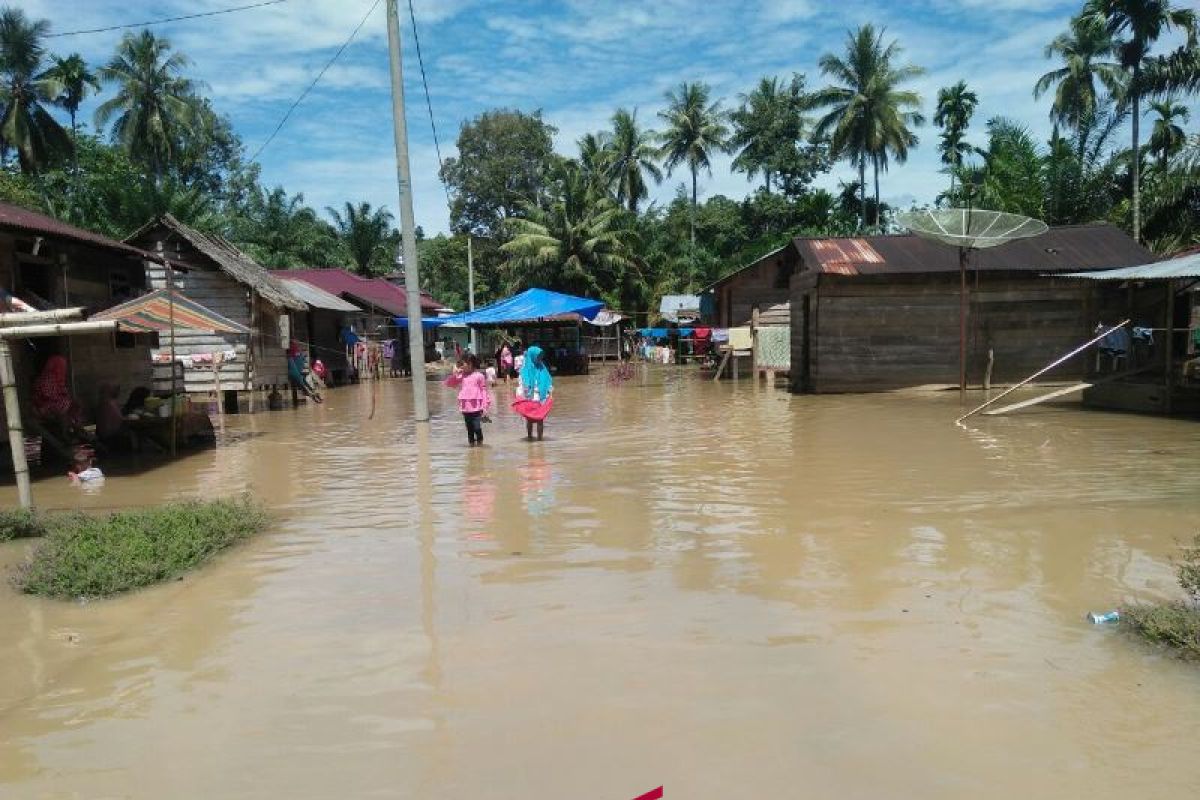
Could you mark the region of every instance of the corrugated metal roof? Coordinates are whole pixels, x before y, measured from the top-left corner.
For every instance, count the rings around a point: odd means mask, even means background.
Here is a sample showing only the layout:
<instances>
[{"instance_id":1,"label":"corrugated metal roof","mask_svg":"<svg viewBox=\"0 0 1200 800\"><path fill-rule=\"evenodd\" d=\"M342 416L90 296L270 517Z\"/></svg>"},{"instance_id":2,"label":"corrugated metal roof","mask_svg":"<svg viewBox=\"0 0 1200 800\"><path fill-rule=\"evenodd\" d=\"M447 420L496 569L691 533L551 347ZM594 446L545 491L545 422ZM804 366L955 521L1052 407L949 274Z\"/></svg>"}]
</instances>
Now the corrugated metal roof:
<instances>
[{"instance_id":1,"label":"corrugated metal roof","mask_svg":"<svg viewBox=\"0 0 1200 800\"><path fill-rule=\"evenodd\" d=\"M1192 254L1163 261L1111 270L1065 273L1061 277L1101 280L1166 280L1182 278L1200 278L1200 251Z\"/></svg>"},{"instance_id":2,"label":"corrugated metal roof","mask_svg":"<svg viewBox=\"0 0 1200 800\"><path fill-rule=\"evenodd\" d=\"M1022 271L1056 273L1071 271L1119 268L1148 263L1154 256L1115 226L1104 224L1085 225L1053 227L1043 235L973 252L969 268L974 271ZM959 271L958 252L956 248L907 234L858 237L798 238L793 241L801 256L805 270L838 275L916 274Z\"/></svg>"},{"instance_id":3,"label":"corrugated metal roof","mask_svg":"<svg viewBox=\"0 0 1200 800\"><path fill-rule=\"evenodd\" d=\"M237 281L248 286L260 296L274 306L300 311L306 308L305 304L291 294L265 269L231 243L217 235L204 233L184 224L169 214L164 214L149 222L140 229L126 238L127 242L143 239L156 229L163 228L177 235L210 260L221 270Z\"/></svg>"},{"instance_id":4,"label":"corrugated metal roof","mask_svg":"<svg viewBox=\"0 0 1200 800\"><path fill-rule=\"evenodd\" d=\"M311 307L327 310L343 312L361 312L360 308L318 287L303 280L279 277L279 279L291 293Z\"/></svg>"},{"instance_id":5,"label":"corrugated metal roof","mask_svg":"<svg viewBox=\"0 0 1200 800\"><path fill-rule=\"evenodd\" d=\"M136 247L66 223L49 216L13 204L0 202L0 229L21 232L38 236L64 239L121 254L156 261L162 261L158 256Z\"/></svg>"},{"instance_id":6,"label":"corrugated metal roof","mask_svg":"<svg viewBox=\"0 0 1200 800\"><path fill-rule=\"evenodd\" d=\"M373 307L394 316L407 317L407 293L405 289L380 278L365 278L339 268L280 270L271 272L274 276L304 281L334 295L347 298L366 307ZM423 311L434 313L443 308L442 304L422 293L420 304Z\"/></svg>"}]
</instances>

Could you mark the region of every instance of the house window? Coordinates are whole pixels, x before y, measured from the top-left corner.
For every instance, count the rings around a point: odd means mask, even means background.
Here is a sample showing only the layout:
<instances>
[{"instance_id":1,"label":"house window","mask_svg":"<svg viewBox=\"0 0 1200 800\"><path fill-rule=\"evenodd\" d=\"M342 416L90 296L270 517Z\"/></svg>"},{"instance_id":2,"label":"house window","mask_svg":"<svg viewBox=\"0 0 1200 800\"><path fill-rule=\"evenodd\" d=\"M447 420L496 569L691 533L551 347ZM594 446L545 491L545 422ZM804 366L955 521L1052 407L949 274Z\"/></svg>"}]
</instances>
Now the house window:
<instances>
[{"instance_id":1,"label":"house window","mask_svg":"<svg viewBox=\"0 0 1200 800\"><path fill-rule=\"evenodd\" d=\"M774 288L779 289L788 289L790 285L791 270L785 258L776 263L776 272Z\"/></svg>"},{"instance_id":2,"label":"house window","mask_svg":"<svg viewBox=\"0 0 1200 800\"><path fill-rule=\"evenodd\" d=\"M109 278L110 298L115 301L121 302L133 298L133 290L128 272L121 270L114 270L109 273Z\"/></svg>"},{"instance_id":3,"label":"house window","mask_svg":"<svg viewBox=\"0 0 1200 800\"><path fill-rule=\"evenodd\" d=\"M131 349L135 347L137 343L136 334L119 330L114 333L114 344L117 349Z\"/></svg>"}]
</instances>

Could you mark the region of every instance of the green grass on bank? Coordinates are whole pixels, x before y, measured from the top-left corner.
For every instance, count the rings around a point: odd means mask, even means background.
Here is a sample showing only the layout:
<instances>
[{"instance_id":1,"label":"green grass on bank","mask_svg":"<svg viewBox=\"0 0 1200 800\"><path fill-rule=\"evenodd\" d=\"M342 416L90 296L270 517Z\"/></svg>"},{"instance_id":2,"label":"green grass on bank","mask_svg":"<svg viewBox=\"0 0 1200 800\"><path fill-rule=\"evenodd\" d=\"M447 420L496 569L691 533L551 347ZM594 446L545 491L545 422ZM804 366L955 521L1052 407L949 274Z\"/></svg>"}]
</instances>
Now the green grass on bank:
<instances>
[{"instance_id":1,"label":"green grass on bank","mask_svg":"<svg viewBox=\"0 0 1200 800\"><path fill-rule=\"evenodd\" d=\"M1200 660L1200 534L1190 544L1180 547L1180 554L1174 561L1179 584L1188 597L1185 601L1160 604L1138 604L1122 610L1122 623L1136 634L1151 642L1168 647L1183 657Z\"/></svg>"},{"instance_id":2,"label":"green grass on bank","mask_svg":"<svg viewBox=\"0 0 1200 800\"><path fill-rule=\"evenodd\" d=\"M103 597L172 579L202 564L218 552L264 529L269 515L249 498L232 500L196 501L112 513L104 516L73 513L19 516L7 511L0 523L13 532L44 530L43 540L36 546L29 561L19 569L15 584L26 593L58 598ZM0 539L15 537L0 532Z\"/></svg>"},{"instance_id":3,"label":"green grass on bank","mask_svg":"<svg viewBox=\"0 0 1200 800\"><path fill-rule=\"evenodd\" d=\"M10 541L14 539L40 537L47 533L45 517L36 511L24 509L0 509L0 542Z\"/></svg>"}]
</instances>

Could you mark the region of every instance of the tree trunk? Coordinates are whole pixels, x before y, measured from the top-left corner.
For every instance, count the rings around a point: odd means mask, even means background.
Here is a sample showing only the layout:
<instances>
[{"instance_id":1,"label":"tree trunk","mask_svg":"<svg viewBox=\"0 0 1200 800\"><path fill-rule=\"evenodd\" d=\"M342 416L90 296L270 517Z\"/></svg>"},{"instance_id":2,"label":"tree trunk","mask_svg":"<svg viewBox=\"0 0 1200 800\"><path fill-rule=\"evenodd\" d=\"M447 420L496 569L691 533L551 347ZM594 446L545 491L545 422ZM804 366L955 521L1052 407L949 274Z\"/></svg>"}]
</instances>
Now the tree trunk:
<instances>
[{"instance_id":1,"label":"tree trunk","mask_svg":"<svg viewBox=\"0 0 1200 800\"><path fill-rule=\"evenodd\" d=\"M1139 144L1140 122L1140 66L1135 66L1133 71L1132 92L1132 165L1131 169L1132 183L1132 217L1133 237L1136 242L1141 242L1140 176L1140 157Z\"/></svg>"},{"instance_id":2,"label":"tree trunk","mask_svg":"<svg viewBox=\"0 0 1200 800\"><path fill-rule=\"evenodd\" d=\"M692 184L691 209L690 222L690 241L694 256L695 243L696 237L696 222L697 200L698 195L697 188L697 170L694 165L691 170Z\"/></svg>"},{"instance_id":3,"label":"tree trunk","mask_svg":"<svg viewBox=\"0 0 1200 800\"><path fill-rule=\"evenodd\" d=\"M860 204L860 231L865 228L866 222L866 214L865 173L866 158L865 153L860 155L859 164Z\"/></svg>"},{"instance_id":4,"label":"tree trunk","mask_svg":"<svg viewBox=\"0 0 1200 800\"><path fill-rule=\"evenodd\" d=\"M76 117L76 109L70 110L70 117L72 137L72 171L70 213L73 221L78 222L79 218L77 205L78 201L79 168L78 155L78 141Z\"/></svg>"},{"instance_id":5,"label":"tree trunk","mask_svg":"<svg viewBox=\"0 0 1200 800\"><path fill-rule=\"evenodd\" d=\"M880 226L881 215L880 206L879 173L879 168L878 157L873 157L874 189L874 198L875 202L874 221L875 228L878 230Z\"/></svg>"}]
</instances>

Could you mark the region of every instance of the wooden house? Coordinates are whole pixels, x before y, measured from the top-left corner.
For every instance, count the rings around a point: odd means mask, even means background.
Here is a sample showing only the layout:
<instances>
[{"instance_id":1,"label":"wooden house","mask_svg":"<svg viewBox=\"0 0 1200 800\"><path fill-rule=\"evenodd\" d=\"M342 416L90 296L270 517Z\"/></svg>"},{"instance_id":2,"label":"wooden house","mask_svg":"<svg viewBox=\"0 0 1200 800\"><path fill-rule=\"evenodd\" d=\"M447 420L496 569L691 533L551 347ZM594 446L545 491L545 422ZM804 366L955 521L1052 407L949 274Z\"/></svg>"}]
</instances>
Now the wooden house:
<instances>
[{"instance_id":1,"label":"wooden house","mask_svg":"<svg viewBox=\"0 0 1200 800\"><path fill-rule=\"evenodd\" d=\"M289 277L289 270L272 272L290 292L306 304L308 311L300 315L293 315L293 337L305 345L310 361L321 360L328 370L331 382L335 384L344 383L348 378L350 362L340 333L347 327L361 331L366 325L367 312L350 302L305 281Z\"/></svg>"},{"instance_id":2,"label":"wooden house","mask_svg":"<svg viewBox=\"0 0 1200 800\"><path fill-rule=\"evenodd\" d=\"M926 385L958 385L960 280L957 249L906 234L837 238L797 238L782 252L763 257L760 274L765 277L789 271L791 334L791 390L798 392L874 391ZM967 377L970 385L1019 381L1088 339L1102 313L1093 284L1083 281L1054 278L1054 273L1127 267L1152 261L1153 255L1120 230L1106 223L1051 228L1045 235L972 253L968 272ZM1082 377L1085 367L1082 356L1047 374L1046 380Z\"/></svg>"},{"instance_id":3,"label":"wooden house","mask_svg":"<svg viewBox=\"0 0 1200 800\"><path fill-rule=\"evenodd\" d=\"M713 312L711 323L720 328L749 326L754 316L754 310L758 311L758 324L765 326L785 326L790 324L790 279L796 260L796 249L790 244L773 251L723 277L705 289L704 293L711 296Z\"/></svg>"},{"instance_id":4,"label":"wooden house","mask_svg":"<svg viewBox=\"0 0 1200 800\"><path fill-rule=\"evenodd\" d=\"M220 315L253 329L250 343L242 336L179 329L175 334L174 353L184 364L182 388L189 393L211 393L218 384L226 405L234 408L239 393L288 385L286 353L293 327L292 315L305 313L309 308L266 270L222 237L196 231L168 214L152 220L126 239L127 243L166 257L175 267L169 276L176 290ZM160 337L160 346L154 353L156 389L170 386L170 334ZM149 283L154 290L165 287L168 280L167 268L158 263L149 268ZM224 354L214 380L212 360L218 353Z\"/></svg>"},{"instance_id":5,"label":"wooden house","mask_svg":"<svg viewBox=\"0 0 1200 800\"><path fill-rule=\"evenodd\" d=\"M146 291L148 265L157 257L138 248L64 223L52 217L7 203L0 203L0 311L84 307L86 316L111 307ZM126 394L134 386L149 385L152 378L150 355L155 342L155 336L113 332L75 336L32 339L12 346L22 409L28 407L30 385L47 357L57 354L68 358L70 389L88 416L97 402L100 383L118 383Z\"/></svg>"}]
</instances>

